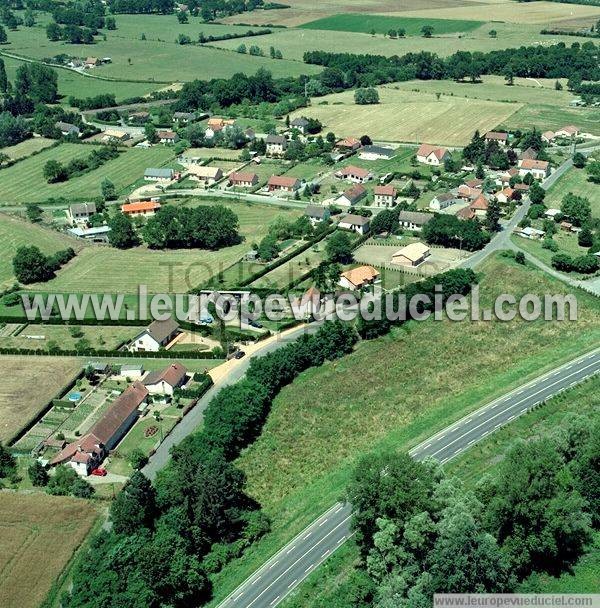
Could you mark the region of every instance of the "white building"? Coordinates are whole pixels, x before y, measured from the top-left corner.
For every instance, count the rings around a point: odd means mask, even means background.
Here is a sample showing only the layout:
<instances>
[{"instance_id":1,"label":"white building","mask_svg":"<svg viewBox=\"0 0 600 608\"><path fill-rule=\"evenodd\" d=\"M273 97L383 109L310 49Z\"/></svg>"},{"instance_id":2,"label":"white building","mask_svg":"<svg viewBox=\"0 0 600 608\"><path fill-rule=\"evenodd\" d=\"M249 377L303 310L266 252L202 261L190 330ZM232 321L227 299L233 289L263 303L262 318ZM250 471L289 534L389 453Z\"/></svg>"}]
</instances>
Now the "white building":
<instances>
[{"instance_id":1,"label":"white building","mask_svg":"<svg viewBox=\"0 0 600 608\"><path fill-rule=\"evenodd\" d=\"M134 338L129 348L130 351L139 352L155 352L159 351L161 347L166 347L175 337L179 331L179 325L171 318L163 321L154 320L150 325Z\"/></svg>"}]
</instances>

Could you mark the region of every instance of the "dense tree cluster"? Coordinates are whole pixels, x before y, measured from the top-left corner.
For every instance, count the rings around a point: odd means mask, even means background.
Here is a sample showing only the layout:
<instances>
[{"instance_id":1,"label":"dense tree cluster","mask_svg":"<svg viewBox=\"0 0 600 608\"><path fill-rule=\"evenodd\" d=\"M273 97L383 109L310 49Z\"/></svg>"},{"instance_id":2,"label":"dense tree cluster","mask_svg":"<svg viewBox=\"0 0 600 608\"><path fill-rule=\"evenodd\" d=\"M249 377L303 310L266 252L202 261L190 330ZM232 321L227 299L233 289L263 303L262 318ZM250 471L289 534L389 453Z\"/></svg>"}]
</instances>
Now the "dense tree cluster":
<instances>
[{"instance_id":1,"label":"dense tree cluster","mask_svg":"<svg viewBox=\"0 0 600 608\"><path fill-rule=\"evenodd\" d=\"M175 248L192 248L215 249L240 243L240 237L238 231L239 223L236 214L231 210L221 205L199 206L191 209L178 207L164 206L152 217L147 222L142 230L143 239L149 247L154 249Z\"/></svg>"},{"instance_id":2,"label":"dense tree cluster","mask_svg":"<svg viewBox=\"0 0 600 608\"><path fill-rule=\"evenodd\" d=\"M20 116L14 117L10 112L0 112L0 147L10 146L18 143L30 137L31 133L27 122Z\"/></svg>"},{"instance_id":3,"label":"dense tree cluster","mask_svg":"<svg viewBox=\"0 0 600 608\"><path fill-rule=\"evenodd\" d=\"M173 13L175 4L174 0L111 0L109 7L110 13L143 14L149 14L153 13L164 14L168 14Z\"/></svg>"},{"instance_id":4,"label":"dense tree cluster","mask_svg":"<svg viewBox=\"0 0 600 608\"><path fill-rule=\"evenodd\" d=\"M55 42L60 41L64 41L73 44L94 44L94 31L88 28L70 24L61 27L61 26L53 21L46 26L46 33L48 40Z\"/></svg>"},{"instance_id":5,"label":"dense tree cluster","mask_svg":"<svg viewBox=\"0 0 600 608\"><path fill-rule=\"evenodd\" d=\"M443 214L435 214L433 218L423 227L423 235L427 243L447 247L451 247L474 251L482 248L490 241L490 235L484 231L478 221L474 220L461 220L455 216Z\"/></svg>"},{"instance_id":6,"label":"dense tree cluster","mask_svg":"<svg viewBox=\"0 0 600 608\"><path fill-rule=\"evenodd\" d=\"M47 103L52 103L56 101L58 96L57 81L57 72L51 68L40 63L25 63L17 69L14 87L17 95L29 99L34 102Z\"/></svg>"},{"instance_id":7,"label":"dense tree cluster","mask_svg":"<svg viewBox=\"0 0 600 608\"><path fill-rule=\"evenodd\" d=\"M433 593L457 593L512 592L535 571L558 575L574 565L592 538L592 524L598 525L600 513L599 424L581 416L567 416L557 428L546 436L515 444L491 475L484 478L474 491L468 491L457 478L447 477L434 461L416 462L406 454L380 453L364 457L356 468L347 491L348 500L354 505L353 525L362 558L358 569L340 591L355 599L344 606L384 608L390 606L403 608L430 605Z\"/></svg>"},{"instance_id":8,"label":"dense tree cluster","mask_svg":"<svg viewBox=\"0 0 600 608\"><path fill-rule=\"evenodd\" d=\"M47 281L54 277L55 272L74 257L75 253L71 247L48 256L42 253L37 246L21 246L17 250L13 260L13 271L18 281L24 284Z\"/></svg>"}]
</instances>

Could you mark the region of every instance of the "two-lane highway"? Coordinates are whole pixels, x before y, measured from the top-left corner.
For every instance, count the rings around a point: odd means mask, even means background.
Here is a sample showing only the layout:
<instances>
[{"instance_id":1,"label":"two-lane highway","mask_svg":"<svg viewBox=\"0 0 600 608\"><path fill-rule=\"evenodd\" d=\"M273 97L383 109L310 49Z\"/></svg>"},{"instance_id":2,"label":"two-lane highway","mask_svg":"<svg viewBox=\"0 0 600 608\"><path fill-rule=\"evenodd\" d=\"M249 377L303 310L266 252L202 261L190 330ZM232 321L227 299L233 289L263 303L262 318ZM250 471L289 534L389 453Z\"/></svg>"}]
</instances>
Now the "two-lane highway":
<instances>
[{"instance_id":1,"label":"two-lane highway","mask_svg":"<svg viewBox=\"0 0 600 608\"><path fill-rule=\"evenodd\" d=\"M432 457L444 463L464 452L474 444L542 402L600 372L600 348L545 374L497 399L459 420L412 449L410 455L419 460ZM217 608L270 608L277 605L315 569L352 535L350 526L351 508L349 504L337 503L299 534L223 601Z\"/></svg>"}]
</instances>

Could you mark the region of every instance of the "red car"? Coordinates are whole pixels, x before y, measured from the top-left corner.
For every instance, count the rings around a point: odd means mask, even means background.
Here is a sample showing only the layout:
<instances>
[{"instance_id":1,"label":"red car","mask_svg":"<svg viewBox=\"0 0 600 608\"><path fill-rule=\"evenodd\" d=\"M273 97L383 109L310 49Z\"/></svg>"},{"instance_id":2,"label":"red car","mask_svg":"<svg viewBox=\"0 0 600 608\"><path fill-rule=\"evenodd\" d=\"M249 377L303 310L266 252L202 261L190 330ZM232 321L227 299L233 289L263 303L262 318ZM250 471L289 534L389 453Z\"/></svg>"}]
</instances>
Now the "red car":
<instances>
[{"instance_id":1,"label":"red car","mask_svg":"<svg viewBox=\"0 0 600 608\"><path fill-rule=\"evenodd\" d=\"M97 476L101 476L103 477L107 475L107 471L105 469L101 468L97 468L91 471L91 475Z\"/></svg>"}]
</instances>

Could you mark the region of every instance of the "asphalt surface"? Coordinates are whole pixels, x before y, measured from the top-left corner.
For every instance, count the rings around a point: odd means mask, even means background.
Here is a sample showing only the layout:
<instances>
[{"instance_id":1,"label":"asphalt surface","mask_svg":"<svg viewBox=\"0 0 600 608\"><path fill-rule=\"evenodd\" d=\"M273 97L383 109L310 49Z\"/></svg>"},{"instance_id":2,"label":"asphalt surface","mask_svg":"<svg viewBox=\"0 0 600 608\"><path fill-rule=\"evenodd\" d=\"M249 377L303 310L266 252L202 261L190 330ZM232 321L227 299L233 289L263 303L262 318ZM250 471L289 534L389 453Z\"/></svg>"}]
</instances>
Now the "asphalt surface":
<instances>
[{"instance_id":1,"label":"asphalt surface","mask_svg":"<svg viewBox=\"0 0 600 608\"><path fill-rule=\"evenodd\" d=\"M353 534L350 527L351 507L349 503L338 503L299 534L226 598L217 608L269 608L278 604ZM431 457L445 463L467 450L474 444L542 402L600 372L600 348L547 373L491 402L439 432L410 451L410 455L419 460Z\"/></svg>"}]
</instances>

